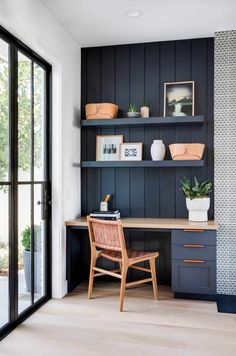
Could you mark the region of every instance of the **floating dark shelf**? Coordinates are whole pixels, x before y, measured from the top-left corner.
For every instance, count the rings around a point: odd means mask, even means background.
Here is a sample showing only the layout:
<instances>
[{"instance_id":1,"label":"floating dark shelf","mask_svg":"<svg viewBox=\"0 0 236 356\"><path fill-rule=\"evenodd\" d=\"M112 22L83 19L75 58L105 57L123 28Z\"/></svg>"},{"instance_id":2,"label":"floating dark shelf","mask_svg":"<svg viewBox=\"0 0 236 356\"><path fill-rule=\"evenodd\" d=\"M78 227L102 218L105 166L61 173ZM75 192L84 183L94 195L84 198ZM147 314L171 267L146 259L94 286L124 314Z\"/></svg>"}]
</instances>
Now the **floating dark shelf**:
<instances>
[{"instance_id":1,"label":"floating dark shelf","mask_svg":"<svg viewBox=\"0 0 236 356\"><path fill-rule=\"evenodd\" d=\"M81 163L81 167L94 168L116 168L123 167L132 168L137 167L135 168L141 167L139 168L146 167L154 167L152 168L159 167L203 167L204 165L204 160L173 160L155 161L151 161L145 160L147 161L82 161Z\"/></svg>"},{"instance_id":2,"label":"floating dark shelf","mask_svg":"<svg viewBox=\"0 0 236 356\"><path fill-rule=\"evenodd\" d=\"M172 125L176 125L199 124L203 124L204 120L204 115L198 115L196 116L192 116L170 117L160 117L138 118L123 118L109 119L87 120L81 120L81 127L91 127L112 126L139 126L146 125L144 126Z\"/></svg>"}]
</instances>

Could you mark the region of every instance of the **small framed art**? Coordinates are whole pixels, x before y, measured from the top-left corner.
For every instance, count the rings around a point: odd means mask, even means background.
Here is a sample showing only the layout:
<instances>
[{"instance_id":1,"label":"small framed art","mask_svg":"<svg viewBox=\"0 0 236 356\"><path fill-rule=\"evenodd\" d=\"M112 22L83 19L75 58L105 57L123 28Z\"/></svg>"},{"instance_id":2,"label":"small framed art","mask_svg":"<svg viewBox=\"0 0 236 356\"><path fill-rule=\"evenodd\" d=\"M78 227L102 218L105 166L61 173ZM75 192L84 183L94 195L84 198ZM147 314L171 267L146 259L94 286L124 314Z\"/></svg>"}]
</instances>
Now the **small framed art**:
<instances>
[{"instance_id":1,"label":"small framed art","mask_svg":"<svg viewBox=\"0 0 236 356\"><path fill-rule=\"evenodd\" d=\"M176 82L164 83L164 117L177 116L194 116L194 85L195 87L194 81L183 81L181 82Z\"/></svg>"},{"instance_id":2,"label":"small framed art","mask_svg":"<svg viewBox=\"0 0 236 356\"><path fill-rule=\"evenodd\" d=\"M96 138L96 161L115 161L120 160L120 147L123 142L123 135L97 135Z\"/></svg>"},{"instance_id":3,"label":"small framed art","mask_svg":"<svg viewBox=\"0 0 236 356\"><path fill-rule=\"evenodd\" d=\"M140 142L138 143L125 143L121 144L121 156L120 156L122 161L142 161L142 154L143 148L142 150L143 144L144 143Z\"/></svg>"}]
</instances>

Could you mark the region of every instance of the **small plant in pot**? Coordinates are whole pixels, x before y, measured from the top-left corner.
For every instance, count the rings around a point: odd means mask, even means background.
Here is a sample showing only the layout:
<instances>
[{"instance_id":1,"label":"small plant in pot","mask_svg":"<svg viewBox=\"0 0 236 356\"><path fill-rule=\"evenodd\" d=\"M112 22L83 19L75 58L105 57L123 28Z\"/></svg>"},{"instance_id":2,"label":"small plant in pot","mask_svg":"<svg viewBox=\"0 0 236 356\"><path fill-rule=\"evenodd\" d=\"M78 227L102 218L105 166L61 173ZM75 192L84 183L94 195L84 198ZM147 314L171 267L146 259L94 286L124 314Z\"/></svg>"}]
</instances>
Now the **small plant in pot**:
<instances>
[{"instance_id":1,"label":"small plant in pot","mask_svg":"<svg viewBox=\"0 0 236 356\"><path fill-rule=\"evenodd\" d=\"M136 106L132 104L130 104L128 110L127 114L129 118L135 118L140 117L140 112L138 112Z\"/></svg>"},{"instance_id":2,"label":"small plant in pot","mask_svg":"<svg viewBox=\"0 0 236 356\"><path fill-rule=\"evenodd\" d=\"M40 293L41 289L41 226L37 225L34 225L34 284L35 284L34 288L34 292L36 293ZM24 248L23 256L24 264L24 273L25 277L26 289L29 293L31 290L31 230L30 226L26 226L21 235L22 239L21 241Z\"/></svg>"},{"instance_id":3,"label":"small plant in pot","mask_svg":"<svg viewBox=\"0 0 236 356\"><path fill-rule=\"evenodd\" d=\"M194 177L194 181L192 185L191 182L188 178L184 177L181 183L181 187L180 189L186 198L186 204L189 214L189 221L200 222L208 222L208 212L210 205L210 199L208 196L212 189L212 183L208 180L201 182L198 181L196 177Z\"/></svg>"}]
</instances>

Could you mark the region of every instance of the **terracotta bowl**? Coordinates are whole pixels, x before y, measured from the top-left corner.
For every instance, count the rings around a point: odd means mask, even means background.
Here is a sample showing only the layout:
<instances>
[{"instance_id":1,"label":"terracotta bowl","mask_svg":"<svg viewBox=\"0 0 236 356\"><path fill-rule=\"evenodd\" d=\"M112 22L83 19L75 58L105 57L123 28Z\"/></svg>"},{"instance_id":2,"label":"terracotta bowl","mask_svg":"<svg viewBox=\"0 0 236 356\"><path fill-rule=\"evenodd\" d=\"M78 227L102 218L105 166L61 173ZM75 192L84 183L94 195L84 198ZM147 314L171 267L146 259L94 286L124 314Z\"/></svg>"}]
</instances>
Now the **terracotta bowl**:
<instances>
[{"instance_id":1,"label":"terracotta bowl","mask_svg":"<svg viewBox=\"0 0 236 356\"><path fill-rule=\"evenodd\" d=\"M176 144L173 144L169 145L171 156L173 160L201 160L204 150L205 146L204 144L196 143L180 143Z\"/></svg>"},{"instance_id":2,"label":"terracotta bowl","mask_svg":"<svg viewBox=\"0 0 236 356\"><path fill-rule=\"evenodd\" d=\"M88 104L85 106L86 114L86 118L89 119L112 119L117 117L119 107L117 105L110 103L90 103L92 104Z\"/></svg>"}]
</instances>

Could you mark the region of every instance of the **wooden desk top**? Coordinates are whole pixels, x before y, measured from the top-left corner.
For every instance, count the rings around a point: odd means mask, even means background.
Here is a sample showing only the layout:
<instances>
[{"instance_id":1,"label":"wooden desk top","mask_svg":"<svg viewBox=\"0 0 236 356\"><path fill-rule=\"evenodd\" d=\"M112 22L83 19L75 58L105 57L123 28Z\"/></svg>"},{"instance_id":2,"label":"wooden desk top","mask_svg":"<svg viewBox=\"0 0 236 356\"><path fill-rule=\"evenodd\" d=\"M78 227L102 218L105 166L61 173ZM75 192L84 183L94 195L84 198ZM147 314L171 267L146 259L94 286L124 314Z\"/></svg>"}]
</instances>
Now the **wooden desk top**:
<instances>
[{"instance_id":1,"label":"wooden desk top","mask_svg":"<svg viewBox=\"0 0 236 356\"><path fill-rule=\"evenodd\" d=\"M190 222L186 219L162 218L122 218L121 221L124 228L133 228L168 229L168 230L175 229L189 229L210 230L218 230L219 226L215 221L209 221L205 223ZM81 217L76 219L65 221L65 226L83 227L87 227L86 217Z\"/></svg>"}]
</instances>

